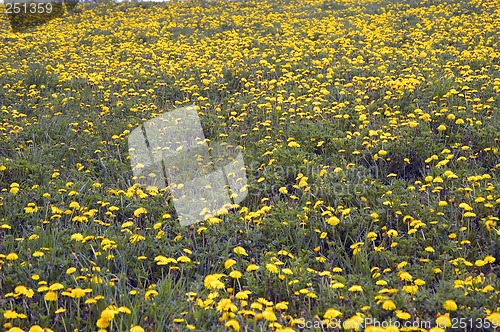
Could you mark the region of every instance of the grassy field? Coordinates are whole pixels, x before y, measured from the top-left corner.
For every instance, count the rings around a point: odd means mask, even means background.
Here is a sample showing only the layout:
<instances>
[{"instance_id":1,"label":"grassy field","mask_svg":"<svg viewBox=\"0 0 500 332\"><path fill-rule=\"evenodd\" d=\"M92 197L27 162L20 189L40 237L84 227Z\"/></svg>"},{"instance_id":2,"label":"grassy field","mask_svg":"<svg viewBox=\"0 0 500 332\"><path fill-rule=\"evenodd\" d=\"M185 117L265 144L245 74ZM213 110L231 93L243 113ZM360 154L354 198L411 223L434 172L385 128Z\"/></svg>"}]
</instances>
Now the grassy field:
<instances>
[{"instance_id":1,"label":"grassy field","mask_svg":"<svg viewBox=\"0 0 500 332\"><path fill-rule=\"evenodd\" d=\"M500 7L495 0L362 0L293 0L251 1L193 1L161 3L79 5L60 17L23 31L12 32L7 15L0 16L0 326L7 331L362 331L495 331L500 322L500 96ZM167 187L147 190L134 184L127 146L128 134L136 127L159 114L195 103L208 140L234 142L243 148L249 186L248 198L224 215L187 227L179 226Z\"/></svg>"}]
</instances>

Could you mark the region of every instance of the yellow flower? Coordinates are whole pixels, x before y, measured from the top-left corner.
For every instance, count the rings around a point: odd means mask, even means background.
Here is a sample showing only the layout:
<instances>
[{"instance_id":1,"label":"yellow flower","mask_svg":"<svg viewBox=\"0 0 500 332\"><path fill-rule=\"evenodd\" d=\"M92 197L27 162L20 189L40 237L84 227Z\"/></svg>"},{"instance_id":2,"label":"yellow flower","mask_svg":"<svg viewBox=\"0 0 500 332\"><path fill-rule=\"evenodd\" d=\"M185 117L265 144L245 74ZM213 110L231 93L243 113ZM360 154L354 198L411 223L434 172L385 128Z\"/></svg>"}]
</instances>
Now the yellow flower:
<instances>
[{"instance_id":1,"label":"yellow flower","mask_svg":"<svg viewBox=\"0 0 500 332\"><path fill-rule=\"evenodd\" d=\"M275 308L279 310L287 310L288 308L288 306L289 302L288 302L282 301L284 302L280 302L275 305Z\"/></svg>"},{"instance_id":2,"label":"yellow flower","mask_svg":"<svg viewBox=\"0 0 500 332\"><path fill-rule=\"evenodd\" d=\"M13 252L11 253L9 253L6 257L5 256L6 260L13 261L18 259L19 258L17 254Z\"/></svg>"},{"instance_id":3,"label":"yellow flower","mask_svg":"<svg viewBox=\"0 0 500 332\"><path fill-rule=\"evenodd\" d=\"M291 141L288 143L288 147L292 148L296 148L300 147L300 144L295 141Z\"/></svg>"},{"instance_id":4,"label":"yellow flower","mask_svg":"<svg viewBox=\"0 0 500 332\"><path fill-rule=\"evenodd\" d=\"M113 320L116 312L115 310L107 309L105 309L101 314L101 319L108 321L109 321Z\"/></svg>"},{"instance_id":5,"label":"yellow flower","mask_svg":"<svg viewBox=\"0 0 500 332\"><path fill-rule=\"evenodd\" d=\"M75 241L79 242L83 241L84 238L82 234L78 233L74 233L76 234L72 234L71 239Z\"/></svg>"},{"instance_id":6,"label":"yellow flower","mask_svg":"<svg viewBox=\"0 0 500 332\"><path fill-rule=\"evenodd\" d=\"M236 296L237 299L242 300L248 299L248 295L252 293L249 291L241 291L237 293Z\"/></svg>"},{"instance_id":7,"label":"yellow flower","mask_svg":"<svg viewBox=\"0 0 500 332\"><path fill-rule=\"evenodd\" d=\"M485 318L489 321L494 325L498 326L496 327L500 326L500 312L494 312L490 314Z\"/></svg>"},{"instance_id":8,"label":"yellow flower","mask_svg":"<svg viewBox=\"0 0 500 332\"><path fill-rule=\"evenodd\" d=\"M459 204L459 208L461 208L465 210L466 211L470 211L474 209L468 204L464 202Z\"/></svg>"},{"instance_id":9,"label":"yellow flower","mask_svg":"<svg viewBox=\"0 0 500 332\"><path fill-rule=\"evenodd\" d=\"M45 298L46 301L57 301L57 293L54 291L50 291L46 293L44 298Z\"/></svg>"},{"instance_id":10,"label":"yellow flower","mask_svg":"<svg viewBox=\"0 0 500 332\"><path fill-rule=\"evenodd\" d=\"M245 256L248 256L247 252L246 252L245 248L244 248L240 246L236 247L233 250L234 253Z\"/></svg>"},{"instance_id":11,"label":"yellow flower","mask_svg":"<svg viewBox=\"0 0 500 332\"><path fill-rule=\"evenodd\" d=\"M361 314L357 314L353 316L346 320L342 323L342 327L346 330L352 330L359 331L360 329L360 325L361 327L364 320L364 319Z\"/></svg>"},{"instance_id":12,"label":"yellow flower","mask_svg":"<svg viewBox=\"0 0 500 332\"><path fill-rule=\"evenodd\" d=\"M177 264L177 260L173 258L168 258L164 256L160 255L154 258L154 261L157 262L157 265L167 265L171 263Z\"/></svg>"},{"instance_id":13,"label":"yellow flower","mask_svg":"<svg viewBox=\"0 0 500 332\"><path fill-rule=\"evenodd\" d=\"M31 326L29 330L29 332L44 332L44 329L42 328L38 325L33 325L35 326Z\"/></svg>"},{"instance_id":14,"label":"yellow flower","mask_svg":"<svg viewBox=\"0 0 500 332\"><path fill-rule=\"evenodd\" d=\"M277 320L277 318L273 311L272 312L272 308L266 308L262 313L263 317L265 320L273 322Z\"/></svg>"},{"instance_id":15,"label":"yellow flower","mask_svg":"<svg viewBox=\"0 0 500 332\"><path fill-rule=\"evenodd\" d=\"M225 327L230 328L234 331L238 332L239 330L240 332L240 326L239 322L235 319L231 319L226 322Z\"/></svg>"},{"instance_id":16,"label":"yellow flower","mask_svg":"<svg viewBox=\"0 0 500 332\"><path fill-rule=\"evenodd\" d=\"M392 237L396 237L398 236L398 232L396 230L392 229L390 229L387 233L388 236L392 238Z\"/></svg>"},{"instance_id":17,"label":"yellow flower","mask_svg":"<svg viewBox=\"0 0 500 332\"><path fill-rule=\"evenodd\" d=\"M485 265L487 265L485 264L487 263L482 260L476 260L474 264L476 266L481 267Z\"/></svg>"},{"instance_id":18,"label":"yellow flower","mask_svg":"<svg viewBox=\"0 0 500 332\"><path fill-rule=\"evenodd\" d=\"M332 216L327 219L326 220L327 223L332 226L335 226L340 223L340 219L339 218L335 216Z\"/></svg>"},{"instance_id":19,"label":"yellow flower","mask_svg":"<svg viewBox=\"0 0 500 332\"><path fill-rule=\"evenodd\" d=\"M399 278L404 281L412 281L413 279L410 273L406 272L402 272L399 274Z\"/></svg>"},{"instance_id":20,"label":"yellow flower","mask_svg":"<svg viewBox=\"0 0 500 332\"><path fill-rule=\"evenodd\" d=\"M363 292L363 290L362 286L358 285L355 285L351 286L348 290L348 291L353 292Z\"/></svg>"},{"instance_id":21,"label":"yellow flower","mask_svg":"<svg viewBox=\"0 0 500 332\"><path fill-rule=\"evenodd\" d=\"M5 320L6 319L14 319L18 318L18 315L15 311L11 310L6 310L3 315L4 315Z\"/></svg>"},{"instance_id":22,"label":"yellow flower","mask_svg":"<svg viewBox=\"0 0 500 332\"><path fill-rule=\"evenodd\" d=\"M227 259L224 264L225 268L228 269L230 268L237 263L234 259Z\"/></svg>"},{"instance_id":23,"label":"yellow flower","mask_svg":"<svg viewBox=\"0 0 500 332\"><path fill-rule=\"evenodd\" d=\"M221 289L225 287L224 283L222 283L219 279L223 277L225 275L221 274L213 274L211 275L207 275L204 280L204 284L207 289Z\"/></svg>"},{"instance_id":24,"label":"yellow flower","mask_svg":"<svg viewBox=\"0 0 500 332\"><path fill-rule=\"evenodd\" d=\"M333 308L330 308L325 312L324 317L326 319L336 318L342 316L342 313L339 311Z\"/></svg>"},{"instance_id":25,"label":"yellow flower","mask_svg":"<svg viewBox=\"0 0 500 332\"><path fill-rule=\"evenodd\" d=\"M436 325L441 328L451 327L451 321L449 315L450 314L444 314L446 315L441 315L437 317L436 321Z\"/></svg>"},{"instance_id":26,"label":"yellow flower","mask_svg":"<svg viewBox=\"0 0 500 332\"><path fill-rule=\"evenodd\" d=\"M91 289L87 289L85 290L78 287L76 288L71 290L71 295L69 295L73 298L80 298L85 296L85 294L91 292Z\"/></svg>"},{"instance_id":27,"label":"yellow flower","mask_svg":"<svg viewBox=\"0 0 500 332\"><path fill-rule=\"evenodd\" d=\"M391 311L396 309L396 307L395 303L391 300L385 300L382 305L382 308L385 310Z\"/></svg>"},{"instance_id":28,"label":"yellow flower","mask_svg":"<svg viewBox=\"0 0 500 332\"><path fill-rule=\"evenodd\" d=\"M50 285L49 290L54 291L60 290L64 288L64 285L63 285L59 283L54 283Z\"/></svg>"},{"instance_id":29,"label":"yellow flower","mask_svg":"<svg viewBox=\"0 0 500 332\"><path fill-rule=\"evenodd\" d=\"M422 286L426 284L426 282L424 280L420 279L416 279L414 282L414 284L418 286Z\"/></svg>"},{"instance_id":30,"label":"yellow flower","mask_svg":"<svg viewBox=\"0 0 500 332\"><path fill-rule=\"evenodd\" d=\"M35 251L32 255L34 256L32 257L40 257L44 256L44 253L39 251Z\"/></svg>"},{"instance_id":31,"label":"yellow flower","mask_svg":"<svg viewBox=\"0 0 500 332\"><path fill-rule=\"evenodd\" d=\"M141 326L135 325L137 326L133 326L130 328L130 332L145 332L145 331Z\"/></svg>"},{"instance_id":32,"label":"yellow flower","mask_svg":"<svg viewBox=\"0 0 500 332\"><path fill-rule=\"evenodd\" d=\"M217 305L216 309L221 312L225 311L228 312L230 311L231 312L237 311L237 306L232 303L231 299L227 298L223 298L225 299L221 299Z\"/></svg>"},{"instance_id":33,"label":"yellow flower","mask_svg":"<svg viewBox=\"0 0 500 332\"><path fill-rule=\"evenodd\" d=\"M492 256L487 256L482 260L486 263L494 263L496 260L496 258Z\"/></svg>"},{"instance_id":34,"label":"yellow flower","mask_svg":"<svg viewBox=\"0 0 500 332\"><path fill-rule=\"evenodd\" d=\"M259 268L259 266L255 264L249 264L246 270L248 272L257 271Z\"/></svg>"},{"instance_id":35,"label":"yellow flower","mask_svg":"<svg viewBox=\"0 0 500 332\"><path fill-rule=\"evenodd\" d=\"M191 262L191 259L188 257L183 255L183 256L178 257L177 260L178 262L185 263Z\"/></svg>"},{"instance_id":36,"label":"yellow flower","mask_svg":"<svg viewBox=\"0 0 500 332\"><path fill-rule=\"evenodd\" d=\"M431 120L431 118L429 114L425 113L423 114L419 117L422 120L427 122Z\"/></svg>"},{"instance_id":37,"label":"yellow flower","mask_svg":"<svg viewBox=\"0 0 500 332\"><path fill-rule=\"evenodd\" d=\"M147 210L145 208L141 207L139 208L134 211L134 215L135 217L139 217L142 214L146 214L147 212Z\"/></svg>"},{"instance_id":38,"label":"yellow flower","mask_svg":"<svg viewBox=\"0 0 500 332\"><path fill-rule=\"evenodd\" d=\"M107 328L110 324L110 321L106 320L102 318L101 318L97 320L96 325L98 328L103 329Z\"/></svg>"},{"instance_id":39,"label":"yellow flower","mask_svg":"<svg viewBox=\"0 0 500 332\"><path fill-rule=\"evenodd\" d=\"M402 310L397 310L396 312L396 316L400 319L407 320L411 318L411 314L410 314L406 312L400 311Z\"/></svg>"},{"instance_id":40,"label":"yellow flower","mask_svg":"<svg viewBox=\"0 0 500 332\"><path fill-rule=\"evenodd\" d=\"M118 308L117 311L121 313L129 314L130 315L132 313L130 309L124 306L122 306Z\"/></svg>"},{"instance_id":41,"label":"yellow flower","mask_svg":"<svg viewBox=\"0 0 500 332\"><path fill-rule=\"evenodd\" d=\"M158 295L158 292L155 290L149 289L151 290L146 291L145 296L144 294L144 299L147 300L148 300Z\"/></svg>"},{"instance_id":42,"label":"yellow flower","mask_svg":"<svg viewBox=\"0 0 500 332\"><path fill-rule=\"evenodd\" d=\"M458 309L456 302L453 300L448 300L443 304L443 308L446 310L450 311L454 311Z\"/></svg>"},{"instance_id":43,"label":"yellow flower","mask_svg":"<svg viewBox=\"0 0 500 332\"><path fill-rule=\"evenodd\" d=\"M272 273L276 273L275 274L279 272L279 271L276 265L269 263L270 264L266 264L266 269Z\"/></svg>"},{"instance_id":44,"label":"yellow flower","mask_svg":"<svg viewBox=\"0 0 500 332\"><path fill-rule=\"evenodd\" d=\"M234 270L236 271L233 271L229 274L231 278L238 279L242 277L242 273L240 271Z\"/></svg>"},{"instance_id":45,"label":"yellow flower","mask_svg":"<svg viewBox=\"0 0 500 332\"><path fill-rule=\"evenodd\" d=\"M412 294L416 294L416 291L417 293L419 287L416 285L406 285L402 287L402 290L407 293Z\"/></svg>"},{"instance_id":46,"label":"yellow flower","mask_svg":"<svg viewBox=\"0 0 500 332\"><path fill-rule=\"evenodd\" d=\"M73 201L69 204L69 208L77 210L81 209L80 208L80 204L78 202L74 201Z\"/></svg>"}]
</instances>

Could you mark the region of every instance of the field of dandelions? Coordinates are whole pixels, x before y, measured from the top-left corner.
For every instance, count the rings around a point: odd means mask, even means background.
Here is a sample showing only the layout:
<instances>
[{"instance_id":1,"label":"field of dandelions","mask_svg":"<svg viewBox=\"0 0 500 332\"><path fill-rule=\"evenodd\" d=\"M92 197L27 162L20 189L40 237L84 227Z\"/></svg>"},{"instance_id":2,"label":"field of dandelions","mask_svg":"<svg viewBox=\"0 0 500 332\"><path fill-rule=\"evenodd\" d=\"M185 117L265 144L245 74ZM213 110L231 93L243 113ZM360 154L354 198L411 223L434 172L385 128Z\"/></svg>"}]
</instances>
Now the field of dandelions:
<instances>
[{"instance_id":1,"label":"field of dandelions","mask_svg":"<svg viewBox=\"0 0 500 332\"><path fill-rule=\"evenodd\" d=\"M187 1L160 3L80 4L54 20L20 31L13 31L5 14L0 17L0 324L5 331L419 331L495 331L500 321L500 94L500 7L495 0L311 0L243 1ZM142 188L134 183L127 145L128 134L136 127L159 114L195 103L207 139L237 143L242 147L248 176L248 197L226 214L186 227L180 226L167 188ZM378 326L367 321L391 322Z\"/></svg>"}]
</instances>

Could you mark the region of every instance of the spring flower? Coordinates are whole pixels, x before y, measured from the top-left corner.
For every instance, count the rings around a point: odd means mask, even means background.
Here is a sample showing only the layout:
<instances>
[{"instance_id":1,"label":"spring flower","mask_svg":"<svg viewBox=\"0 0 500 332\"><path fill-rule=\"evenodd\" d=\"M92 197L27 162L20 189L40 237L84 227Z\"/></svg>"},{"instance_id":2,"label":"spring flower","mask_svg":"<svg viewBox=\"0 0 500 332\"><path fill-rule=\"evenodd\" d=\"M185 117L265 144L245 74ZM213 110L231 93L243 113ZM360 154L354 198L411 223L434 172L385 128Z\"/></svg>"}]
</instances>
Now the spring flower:
<instances>
[{"instance_id":1,"label":"spring flower","mask_svg":"<svg viewBox=\"0 0 500 332\"><path fill-rule=\"evenodd\" d=\"M456 302L453 300L448 300L444 302L443 307L445 310L450 311L454 311L458 309Z\"/></svg>"},{"instance_id":2,"label":"spring flower","mask_svg":"<svg viewBox=\"0 0 500 332\"><path fill-rule=\"evenodd\" d=\"M50 291L45 294L45 300L48 301L57 301L57 299L58 297L56 292L54 291Z\"/></svg>"},{"instance_id":3,"label":"spring flower","mask_svg":"<svg viewBox=\"0 0 500 332\"><path fill-rule=\"evenodd\" d=\"M242 277L242 273L239 271L235 271L237 270L233 271L229 274L230 277L234 279L238 279Z\"/></svg>"},{"instance_id":4,"label":"spring flower","mask_svg":"<svg viewBox=\"0 0 500 332\"><path fill-rule=\"evenodd\" d=\"M211 289L220 289L225 287L224 283L221 282L220 279L221 278L225 275L222 274L215 274L211 275L207 275L204 280L204 284L206 288Z\"/></svg>"},{"instance_id":5,"label":"spring flower","mask_svg":"<svg viewBox=\"0 0 500 332\"><path fill-rule=\"evenodd\" d=\"M382 305L382 308L385 310L391 311L396 309L396 307L395 303L391 300L385 300Z\"/></svg>"},{"instance_id":6,"label":"spring flower","mask_svg":"<svg viewBox=\"0 0 500 332\"><path fill-rule=\"evenodd\" d=\"M444 315L441 315L437 317L436 321L436 325L441 328L446 328L451 326L451 321L448 313Z\"/></svg>"},{"instance_id":7,"label":"spring flower","mask_svg":"<svg viewBox=\"0 0 500 332\"><path fill-rule=\"evenodd\" d=\"M342 313L339 311L335 309L331 308L329 308L325 313L323 317L326 319L336 318L342 316Z\"/></svg>"},{"instance_id":8,"label":"spring flower","mask_svg":"<svg viewBox=\"0 0 500 332\"><path fill-rule=\"evenodd\" d=\"M362 286L358 285L355 285L351 286L348 290L351 292L363 292L363 290Z\"/></svg>"},{"instance_id":9,"label":"spring flower","mask_svg":"<svg viewBox=\"0 0 500 332\"><path fill-rule=\"evenodd\" d=\"M233 250L234 253L245 256L248 256L247 252L246 252L245 248L244 248L240 246L236 247Z\"/></svg>"},{"instance_id":10,"label":"spring flower","mask_svg":"<svg viewBox=\"0 0 500 332\"><path fill-rule=\"evenodd\" d=\"M241 331L240 330L240 326L239 322L235 319L230 319L225 323L225 327L230 328L234 331L237 332Z\"/></svg>"}]
</instances>

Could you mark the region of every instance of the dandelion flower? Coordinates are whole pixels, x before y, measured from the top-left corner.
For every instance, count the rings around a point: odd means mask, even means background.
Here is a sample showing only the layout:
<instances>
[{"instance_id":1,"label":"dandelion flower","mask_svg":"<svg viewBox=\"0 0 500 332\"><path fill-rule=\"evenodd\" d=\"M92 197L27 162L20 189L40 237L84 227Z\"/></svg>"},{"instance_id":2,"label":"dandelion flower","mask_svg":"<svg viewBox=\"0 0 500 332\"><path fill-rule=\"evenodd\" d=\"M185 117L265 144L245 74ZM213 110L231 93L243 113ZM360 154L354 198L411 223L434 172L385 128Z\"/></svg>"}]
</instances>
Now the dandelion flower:
<instances>
[{"instance_id":1,"label":"dandelion flower","mask_svg":"<svg viewBox=\"0 0 500 332\"><path fill-rule=\"evenodd\" d=\"M457 306L456 302L453 300L448 300L444 302L443 307L445 310L450 311L456 311L458 307Z\"/></svg>"},{"instance_id":2,"label":"dandelion flower","mask_svg":"<svg viewBox=\"0 0 500 332\"><path fill-rule=\"evenodd\" d=\"M382 305L382 307L384 310L391 311L396 309L396 307L395 303L391 300L385 300Z\"/></svg>"},{"instance_id":3,"label":"dandelion flower","mask_svg":"<svg viewBox=\"0 0 500 332\"><path fill-rule=\"evenodd\" d=\"M247 252L246 252L245 248L244 248L240 246L236 247L233 250L234 253L245 256L248 256Z\"/></svg>"},{"instance_id":4,"label":"dandelion flower","mask_svg":"<svg viewBox=\"0 0 500 332\"><path fill-rule=\"evenodd\" d=\"M12 252L13 253L9 253L6 257L5 256L6 260L13 261L18 259L19 258L17 254Z\"/></svg>"},{"instance_id":5,"label":"dandelion flower","mask_svg":"<svg viewBox=\"0 0 500 332\"><path fill-rule=\"evenodd\" d=\"M333 308L328 308L324 315L325 320L326 319L330 319L335 318L342 316L342 313L339 311Z\"/></svg>"},{"instance_id":6,"label":"dandelion flower","mask_svg":"<svg viewBox=\"0 0 500 332\"><path fill-rule=\"evenodd\" d=\"M227 259L224 264L225 268L228 269L230 268L237 263L234 259Z\"/></svg>"},{"instance_id":7,"label":"dandelion flower","mask_svg":"<svg viewBox=\"0 0 500 332\"><path fill-rule=\"evenodd\" d=\"M276 265L269 263L270 264L266 264L266 269L272 273L276 273L275 274L279 272L279 271Z\"/></svg>"},{"instance_id":8,"label":"dandelion flower","mask_svg":"<svg viewBox=\"0 0 500 332\"><path fill-rule=\"evenodd\" d=\"M96 325L98 328L103 329L107 328L110 324L110 321L106 320L102 318L101 318L97 320Z\"/></svg>"},{"instance_id":9,"label":"dandelion flower","mask_svg":"<svg viewBox=\"0 0 500 332\"><path fill-rule=\"evenodd\" d=\"M235 319L230 319L230 320L226 322L225 327L230 328L234 331L238 332L239 330L240 332L240 326L239 322Z\"/></svg>"},{"instance_id":10,"label":"dandelion flower","mask_svg":"<svg viewBox=\"0 0 500 332\"><path fill-rule=\"evenodd\" d=\"M234 270L236 271L232 271L229 275L230 277L234 279L238 279L242 277L242 273L240 271Z\"/></svg>"},{"instance_id":11,"label":"dandelion flower","mask_svg":"<svg viewBox=\"0 0 500 332\"><path fill-rule=\"evenodd\" d=\"M57 301L57 293L54 291L50 291L46 293L44 298L45 298L46 301Z\"/></svg>"},{"instance_id":12,"label":"dandelion flower","mask_svg":"<svg viewBox=\"0 0 500 332\"><path fill-rule=\"evenodd\" d=\"M442 315L438 316L436 320L436 324L438 327L443 328L450 327L451 325L451 321L449 315L450 314L445 314L447 315Z\"/></svg>"},{"instance_id":13,"label":"dandelion flower","mask_svg":"<svg viewBox=\"0 0 500 332\"><path fill-rule=\"evenodd\" d=\"M262 313L263 317L265 320L273 322L277 320L277 318L275 314L272 310L272 308L266 308Z\"/></svg>"},{"instance_id":14,"label":"dandelion flower","mask_svg":"<svg viewBox=\"0 0 500 332\"><path fill-rule=\"evenodd\" d=\"M348 291L353 292L363 292L363 290L362 286L358 285L355 285L351 286L348 290Z\"/></svg>"},{"instance_id":15,"label":"dandelion flower","mask_svg":"<svg viewBox=\"0 0 500 332\"><path fill-rule=\"evenodd\" d=\"M255 264L252 264L248 265L248 266L246 270L248 272L257 271L259 268L259 266Z\"/></svg>"}]
</instances>

